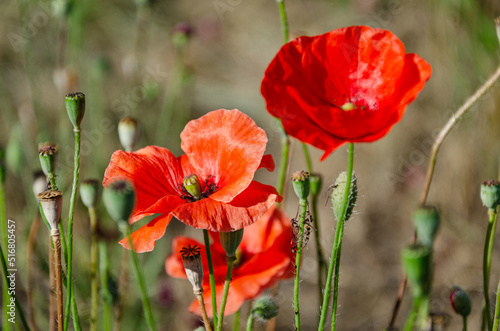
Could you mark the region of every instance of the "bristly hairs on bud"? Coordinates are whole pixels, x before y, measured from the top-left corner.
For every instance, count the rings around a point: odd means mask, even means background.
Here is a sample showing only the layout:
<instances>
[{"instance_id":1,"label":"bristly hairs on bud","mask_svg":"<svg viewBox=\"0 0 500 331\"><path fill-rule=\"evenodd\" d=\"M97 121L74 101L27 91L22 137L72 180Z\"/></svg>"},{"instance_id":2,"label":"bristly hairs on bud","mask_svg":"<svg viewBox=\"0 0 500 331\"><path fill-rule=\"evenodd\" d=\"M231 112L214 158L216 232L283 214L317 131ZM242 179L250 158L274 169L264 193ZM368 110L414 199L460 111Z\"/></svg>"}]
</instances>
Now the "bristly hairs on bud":
<instances>
[{"instance_id":1,"label":"bristly hairs on bud","mask_svg":"<svg viewBox=\"0 0 500 331\"><path fill-rule=\"evenodd\" d=\"M255 300L252 306L251 314L252 314L263 321L266 321L277 316L278 314L279 308L272 298L273 297L265 295L260 297Z\"/></svg>"},{"instance_id":2,"label":"bristly hairs on bud","mask_svg":"<svg viewBox=\"0 0 500 331\"><path fill-rule=\"evenodd\" d=\"M331 198L334 214L338 221L341 217L343 204L346 187L347 176L347 172L345 171L340 173L332 187ZM352 177L351 186L346 209L344 221L348 221L356 204L358 192L357 187L357 178L353 171Z\"/></svg>"},{"instance_id":3,"label":"bristly hairs on bud","mask_svg":"<svg viewBox=\"0 0 500 331\"><path fill-rule=\"evenodd\" d=\"M305 200L308 198L310 191L310 181L309 177L310 177L309 173L305 171L297 171L292 174L291 178L294 190L296 194L301 200Z\"/></svg>"}]
</instances>

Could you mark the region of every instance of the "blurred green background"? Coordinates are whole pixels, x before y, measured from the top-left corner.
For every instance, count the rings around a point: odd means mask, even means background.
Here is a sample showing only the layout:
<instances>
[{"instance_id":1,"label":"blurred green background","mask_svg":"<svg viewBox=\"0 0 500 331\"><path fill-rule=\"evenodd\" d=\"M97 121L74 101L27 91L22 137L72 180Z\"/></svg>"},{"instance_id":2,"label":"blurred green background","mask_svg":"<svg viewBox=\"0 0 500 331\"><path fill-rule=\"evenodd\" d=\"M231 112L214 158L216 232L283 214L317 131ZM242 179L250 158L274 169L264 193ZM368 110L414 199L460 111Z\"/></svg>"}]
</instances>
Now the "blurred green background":
<instances>
[{"instance_id":1,"label":"blurred green background","mask_svg":"<svg viewBox=\"0 0 500 331\"><path fill-rule=\"evenodd\" d=\"M279 161L280 150L279 133L259 92L264 70L283 43L277 4L273 0L83 1L47 1L19 0L0 3L0 146L5 148L8 168L7 189L7 216L17 222L18 294L22 301L26 280L26 239L37 208L31 187L34 171L39 170L37 147L40 142L49 141L59 145L58 187L69 197L71 184L73 145L72 128L64 110L64 94L80 90L87 95L87 110L82 125L82 163L80 177L101 179L113 151L120 148L116 128L119 119L127 115L138 117L141 127L140 147L153 144L167 147L177 155L181 154L179 133L189 120L219 108L237 108L251 116L269 135L268 151ZM346 225L340 284L338 328L342 330L380 330L387 325L401 276L400 251L413 238L411 215L421 192L433 137L465 99L491 75L499 63L499 47L493 18L500 14L500 2L493 0L367 0L345 1L288 0L286 4L292 36L320 34L340 27L360 24L392 30L404 43L408 52L418 53L432 65L433 76L415 102L408 107L405 117L384 139L372 144L357 144L355 150L355 167L360 194L354 216ZM480 205L479 188L481 181L499 177L500 135L499 91L492 89L456 127L442 146L428 202L439 205L442 213L442 226L435 247L435 277L431 310L447 316L449 330L457 330L462 323L449 306L449 287L456 284L469 291L474 301L470 329L479 329L482 300L481 258L487 223L486 209ZM200 237L200 233L177 222L172 224L153 252L141 256L156 317L161 330L193 330L198 318L186 311L193 295L188 281L168 278L164 270L164 260L171 250L170 242L176 234L185 233ZM89 306L89 226L85 207L78 201L75 222L75 268L76 290L83 321L88 322ZM316 303L314 242L310 241L302 269L303 281L301 287L302 315L305 330L315 329L320 307ZM35 290L38 325L46 329L48 284L46 253L48 232L43 225L38 232L36 257L32 263L37 279ZM342 146L324 162L318 163L322 152L311 148L315 171L324 175L324 190L347 165L346 147ZM113 273L118 276L120 251L118 231L101 206L100 233L108 241ZM292 330L292 283L288 281L280 285L277 330ZM123 330L147 330L132 281ZM320 206L321 237L326 251L330 250L335 223L329 205L322 202ZM495 289L500 273L500 240L496 240L490 286ZM290 171L305 169L300 145L295 141ZM295 215L297 200L289 191L285 207L290 216ZM275 185L276 173L257 173L258 181ZM411 301L406 296L397 325L402 325Z\"/></svg>"}]
</instances>

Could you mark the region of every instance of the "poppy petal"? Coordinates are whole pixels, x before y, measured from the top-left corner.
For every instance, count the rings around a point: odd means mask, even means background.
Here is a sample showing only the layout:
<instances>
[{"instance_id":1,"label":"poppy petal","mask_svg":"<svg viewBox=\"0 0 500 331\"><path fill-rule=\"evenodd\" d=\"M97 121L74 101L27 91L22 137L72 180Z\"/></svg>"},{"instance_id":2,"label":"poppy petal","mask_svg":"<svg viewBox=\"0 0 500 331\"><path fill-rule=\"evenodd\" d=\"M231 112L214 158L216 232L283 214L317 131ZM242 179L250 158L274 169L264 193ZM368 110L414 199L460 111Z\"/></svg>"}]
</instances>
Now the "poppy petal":
<instances>
[{"instance_id":1,"label":"poppy petal","mask_svg":"<svg viewBox=\"0 0 500 331\"><path fill-rule=\"evenodd\" d=\"M260 164L266 147L267 139L265 132L247 115L237 110L222 110L213 111L198 119L189 122L181 134L181 146L191 163L204 180L212 175L219 189L216 193L212 194L213 199L227 203L247 188Z\"/></svg>"},{"instance_id":2,"label":"poppy petal","mask_svg":"<svg viewBox=\"0 0 500 331\"><path fill-rule=\"evenodd\" d=\"M177 208L172 212L179 220L192 227L206 229L210 231L221 232L228 232L237 230L247 226L255 222L272 206L274 202L282 200L274 187L252 181L246 190L233 199L229 205L212 199L211 197L199 200L195 202L182 205Z\"/></svg>"},{"instance_id":3,"label":"poppy petal","mask_svg":"<svg viewBox=\"0 0 500 331\"><path fill-rule=\"evenodd\" d=\"M167 149L155 146L149 146L134 152L130 152L118 151L114 152L104 175L103 185L106 186L111 182L119 178L129 179L133 184L136 195L136 204L130 218L130 222L134 222L147 215L146 210L157 203L159 200L168 195L172 195L179 196L177 189L183 178L183 174L179 162L171 152Z\"/></svg>"},{"instance_id":4,"label":"poppy petal","mask_svg":"<svg viewBox=\"0 0 500 331\"><path fill-rule=\"evenodd\" d=\"M258 168L258 169L263 168L271 172L274 171L275 167L274 159L273 158L271 154L267 154L263 156Z\"/></svg>"},{"instance_id":5,"label":"poppy petal","mask_svg":"<svg viewBox=\"0 0 500 331\"><path fill-rule=\"evenodd\" d=\"M131 234L132 243L135 251L139 253L153 251L155 244L155 242L163 236L165 232L166 228L170 222L172 218L172 213L167 215L161 215L155 218L147 224L143 226ZM131 249L128 237L123 239L119 242L122 246L128 249Z\"/></svg>"}]
</instances>

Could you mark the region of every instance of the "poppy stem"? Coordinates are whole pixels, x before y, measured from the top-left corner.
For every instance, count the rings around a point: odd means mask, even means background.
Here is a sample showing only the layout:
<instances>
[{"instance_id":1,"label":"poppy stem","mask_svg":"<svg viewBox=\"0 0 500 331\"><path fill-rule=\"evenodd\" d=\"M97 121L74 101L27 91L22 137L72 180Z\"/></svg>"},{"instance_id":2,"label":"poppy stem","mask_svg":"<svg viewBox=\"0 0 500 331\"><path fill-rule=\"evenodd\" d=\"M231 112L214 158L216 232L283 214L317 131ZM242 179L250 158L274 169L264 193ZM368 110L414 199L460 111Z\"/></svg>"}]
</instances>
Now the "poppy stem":
<instances>
[{"instance_id":1,"label":"poppy stem","mask_svg":"<svg viewBox=\"0 0 500 331\"><path fill-rule=\"evenodd\" d=\"M307 209L308 203L307 199L300 199L299 203L300 209L300 219L298 236L297 241L297 249L295 263L295 268L294 291L294 303L293 303L295 318L295 330L300 331L301 327L300 318L299 297L300 275L300 269L302 253L304 232L305 220Z\"/></svg>"},{"instance_id":2,"label":"poppy stem","mask_svg":"<svg viewBox=\"0 0 500 331\"><path fill-rule=\"evenodd\" d=\"M496 210L492 210L490 209L488 213L489 215L489 221L485 241L484 251L483 258L483 286L484 296L483 309L483 313L486 319L487 330L490 330L492 325L491 315L491 311L489 297L489 287L491 264L492 254L494 238L496 230L497 222L497 218L498 214Z\"/></svg>"},{"instance_id":3,"label":"poppy stem","mask_svg":"<svg viewBox=\"0 0 500 331\"><path fill-rule=\"evenodd\" d=\"M223 322L225 309L226 304L232 275L233 266L234 262L236 259L236 257L225 256L228 263L227 268L226 278L224 284L223 294L222 299L219 315L219 317L216 330L218 331L222 331Z\"/></svg>"},{"instance_id":4,"label":"poppy stem","mask_svg":"<svg viewBox=\"0 0 500 331\"><path fill-rule=\"evenodd\" d=\"M320 322L318 328L319 331L323 331L326 320L326 313L327 313L332 280L334 268L335 266L335 275L332 312L332 319L331 326L334 331L336 327L336 317L338 290L338 283L340 264L341 250L345 216L349 199L349 195L351 190L351 185L346 185L342 207L341 215L336 227L334 243L333 243L326 282L321 312ZM352 183L353 163L353 155L354 147L353 143L349 143L348 148L349 153L348 156L348 167L346 183Z\"/></svg>"},{"instance_id":5,"label":"poppy stem","mask_svg":"<svg viewBox=\"0 0 500 331\"><path fill-rule=\"evenodd\" d=\"M105 242L101 241L99 244L99 264L100 272L101 288L104 306L104 331L111 331L111 312L112 302L113 298L109 290L109 280L108 276L109 272L109 263L108 256L107 247Z\"/></svg>"},{"instance_id":6,"label":"poppy stem","mask_svg":"<svg viewBox=\"0 0 500 331\"><path fill-rule=\"evenodd\" d=\"M285 6L284 0L277 0L278 6L279 6L281 22L282 29L284 41L286 44L289 40L289 34L288 21Z\"/></svg>"},{"instance_id":7,"label":"poppy stem","mask_svg":"<svg viewBox=\"0 0 500 331\"><path fill-rule=\"evenodd\" d=\"M121 321L123 314L124 298L127 291L128 279L127 281L128 275L127 263L128 261L128 254L127 250L123 250L123 252L121 264L121 268L118 286L118 302L115 309L114 322L114 331L121 331Z\"/></svg>"},{"instance_id":8,"label":"poppy stem","mask_svg":"<svg viewBox=\"0 0 500 331\"><path fill-rule=\"evenodd\" d=\"M198 300L200 307L204 324L205 328L206 331L212 331L209 319L208 318L206 309L202 293L197 293L196 296Z\"/></svg>"},{"instance_id":9,"label":"poppy stem","mask_svg":"<svg viewBox=\"0 0 500 331\"><path fill-rule=\"evenodd\" d=\"M218 325L217 309L216 292L214 272L213 264L211 255L209 235L207 230L203 230L204 242L206 253L209 270L209 278L211 293L212 305L213 317L214 325Z\"/></svg>"},{"instance_id":10,"label":"poppy stem","mask_svg":"<svg viewBox=\"0 0 500 331\"><path fill-rule=\"evenodd\" d=\"M302 143L302 146L307 167L309 173L312 174L313 174L313 170L312 163L308 147L306 143Z\"/></svg>"},{"instance_id":11,"label":"poppy stem","mask_svg":"<svg viewBox=\"0 0 500 331\"><path fill-rule=\"evenodd\" d=\"M463 316L463 331L467 331L467 316ZM497 308L498 306L498 300L497 302ZM497 324L497 328L496 330L498 330L498 326ZM494 328L493 331L495 331L495 330ZM500 290L500 287L499 288Z\"/></svg>"},{"instance_id":12,"label":"poppy stem","mask_svg":"<svg viewBox=\"0 0 500 331\"><path fill-rule=\"evenodd\" d=\"M234 318L233 327L233 331L239 331L240 320L241 308L235 313Z\"/></svg>"},{"instance_id":13,"label":"poppy stem","mask_svg":"<svg viewBox=\"0 0 500 331\"><path fill-rule=\"evenodd\" d=\"M251 312L250 313L248 316L247 322L246 331L251 331L253 328L254 314L255 313Z\"/></svg>"},{"instance_id":14,"label":"poppy stem","mask_svg":"<svg viewBox=\"0 0 500 331\"><path fill-rule=\"evenodd\" d=\"M156 330L154 318L152 313L145 283L143 274L141 270L137 256L133 244L131 236L131 228L129 224L123 223L126 236L128 238L130 247L130 254L133 266L134 273L137 280L138 285L141 295L142 302L145 315L149 330L152 331Z\"/></svg>"},{"instance_id":15,"label":"poppy stem","mask_svg":"<svg viewBox=\"0 0 500 331\"><path fill-rule=\"evenodd\" d=\"M278 185L277 190L278 194L282 196L284 191L286 174L287 174L289 153L290 141L288 135L285 131L281 120L276 119L277 126L280 132L281 136L281 150L282 150L279 168L278 181Z\"/></svg>"},{"instance_id":16,"label":"poppy stem","mask_svg":"<svg viewBox=\"0 0 500 331\"><path fill-rule=\"evenodd\" d=\"M40 223L40 215L37 210L31 226L28 238L27 251L27 274L28 278L27 289L28 311L29 315L29 321L30 327L34 330L38 329L36 325L35 318L35 312L33 294L33 288L35 283L36 283L33 277L33 266L36 264L33 260L33 254L35 249L35 245L38 231Z\"/></svg>"},{"instance_id":17,"label":"poppy stem","mask_svg":"<svg viewBox=\"0 0 500 331\"><path fill-rule=\"evenodd\" d=\"M62 274L61 251L61 241L59 231L60 230L56 229L51 231L51 235L54 247L55 269L56 286L57 306L57 319L58 331L62 331L64 323L64 308L63 295Z\"/></svg>"},{"instance_id":18,"label":"poppy stem","mask_svg":"<svg viewBox=\"0 0 500 331\"><path fill-rule=\"evenodd\" d=\"M96 331L97 329L98 288L98 283L97 279L98 273L97 274L98 257L97 234L97 215L95 207L89 208L90 225L91 235L90 265L91 269L91 302L90 331Z\"/></svg>"},{"instance_id":19,"label":"poppy stem","mask_svg":"<svg viewBox=\"0 0 500 331\"><path fill-rule=\"evenodd\" d=\"M495 312L494 318L492 331L497 331L499 330L500 318L500 280L497 287L496 303ZM468 317L464 317L464 331L468 330L467 329L467 323L466 318Z\"/></svg>"}]
</instances>

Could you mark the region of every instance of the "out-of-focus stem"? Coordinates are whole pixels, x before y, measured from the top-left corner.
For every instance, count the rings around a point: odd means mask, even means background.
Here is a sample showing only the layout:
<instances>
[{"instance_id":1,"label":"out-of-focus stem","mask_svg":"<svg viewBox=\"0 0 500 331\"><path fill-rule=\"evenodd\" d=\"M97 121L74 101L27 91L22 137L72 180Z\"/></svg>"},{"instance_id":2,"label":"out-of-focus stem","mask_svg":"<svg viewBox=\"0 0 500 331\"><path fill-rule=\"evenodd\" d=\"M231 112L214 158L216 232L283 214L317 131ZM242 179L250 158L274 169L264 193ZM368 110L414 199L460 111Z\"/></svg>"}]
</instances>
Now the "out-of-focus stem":
<instances>
[{"instance_id":1,"label":"out-of-focus stem","mask_svg":"<svg viewBox=\"0 0 500 331\"><path fill-rule=\"evenodd\" d=\"M40 214L36 210L36 214L33 220L30 230L28 239L27 250L27 274L28 278L27 291L28 311L29 315L29 320L30 326L33 331L37 330L35 319L35 313L33 297L33 287L35 283L33 276L33 263L34 265L33 257L33 253L35 248L36 240L37 235L40 223Z\"/></svg>"},{"instance_id":2,"label":"out-of-focus stem","mask_svg":"<svg viewBox=\"0 0 500 331\"><path fill-rule=\"evenodd\" d=\"M489 286L492 254L494 238L496 230L497 218L498 213L494 210L489 210L489 221L485 241L484 251L483 258L483 286L484 296L483 309L483 313L486 319L487 329L491 329L492 324L491 315L491 311L489 299Z\"/></svg>"},{"instance_id":3,"label":"out-of-focus stem","mask_svg":"<svg viewBox=\"0 0 500 331\"><path fill-rule=\"evenodd\" d=\"M109 290L109 280L108 276L109 270L109 264L107 248L106 243L101 241L99 244L99 260L100 270L101 288L104 306L104 331L111 331L111 314L112 300L112 296Z\"/></svg>"},{"instance_id":4,"label":"out-of-focus stem","mask_svg":"<svg viewBox=\"0 0 500 331\"><path fill-rule=\"evenodd\" d=\"M233 327L233 331L239 331L240 319L241 312L241 308L235 313L234 318Z\"/></svg>"},{"instance_id":5,"label":"out-of-focus stem","mask_svg":"<svg viewBox=\"0 0 500 331\"><path fill-rule=\"evenodd\" d=\"M218 331L222 331L223 322L226 304L231 280L234 261L236 260L236 257L231 257L227 256L226 258L228 263L227 268L226 278L224 284L222 300L220 310L219 317L216 330Z\"/></svg>"},{"instance_id":6,"label":"out-of-focus stem","mask_svg":"<svg viewBox=\"0 0 500 331\"><path fill-rule=\"evenodd\" d=\"M299 206L300 204L300 219L298 236L297 241L297 249L295 263L295 268L294 291L294 304L293 302L295 317L295 330L300 331L301 327L300 315L299 300L300 275L300 271L302 252L303 241L305 220L307 209L308 204L307 199L300 199Z\"/></svg>"},{"instance_id":7,"label":"out-of-focus stem","mask_svg":"<svg viewBox=\"0 0 500 331\"><path fill-rule=\"evenodd\" d=\"M285 187L285 180L287 172L288 167L289 149L290 145L290 141L288 136L284 129L282 122L278 119L276 119L277 127L279 128L281 136L281 148L282 152L280 161L278 177L278 183L277 190L279 195L283 195Z\"/></svg>"},{"instance_id":8,"label":"out-of-focus stem","mask_svg":"<svg viewBox=\"0 0 500 331\"><path fill-rule=\"evenodd\" d=\"M216 292L215 279L212 259L211 257L210 242L208 232L207 230L203 230L204 242L206 253L209 270L209 279L211 292L212 306L214 326L218 325L217 309Z\"/></svg>"},{"instance_id":9,"label":"out-of-focus stem","mask_svg":"<svg viewBox=\"0 0 500 331\"><path fill-rule=\"evenodd\" d=\"M55 272L56 284L57 308L57 319L58 331L63 331L64 315L63 291L62 278L61 248L61 241L60 237L59 230L51 230L51 235L54 245Z\"/></svg>"},{"instance_id":10,"label":"out-of-focus stem","mask_svg":"<svg viewBox=\"0 0 500 331\"><path fill-rule=\"evenodd\" d=\"M91 305L90 328L91 331L97 331L97 319L98 297L98 287L97 272L98 258L97 235L97 215L95 207L91 207L93 208L89 208L90 225L91 233L91 250L90 254L91 274Z\"/></svg>"},{"instance_id":11,"label":"out-of-focus stem","mask_svg":"<svg viewBox=\"0 0 500 331\"><path fill-rule=\"evenodd\" d=\"M496 303L495 312L492 331L498 331L500 322L500 280L497 287ZM464 322L464 331L466 331L467 324L466 323L466 319Z\"/></svg>"},{"instance_id":12,"label":"out-of-focus stem","mask_svg":"<svg viewBox=\"0 0 500 331\"><path fill-rule=\"evenodd\" d=\"M205 305L202 293L199 293L195 295L199 303L202 314L202 317L204 322L205 330L208 331L212 331L209 319L208 318L208 317Z\"/></svg>"},{"instance_id":13,"label":"out-of-focus stem","mask_svg":"<svg viewBox=\"0 0 500 331\"><path fill-rule=\"evenodd\" d=\"M119 284L118 288L119 298L115 311L114 330L119 331L121 330L121 321L123 313L124 304L125 298L125 294L127 291L128 284L127 280L128 274L127 268L128 262L128 254L127 250L123 250L121 265L121 270L119 280Z\"/></svg>"}]
</instances>

